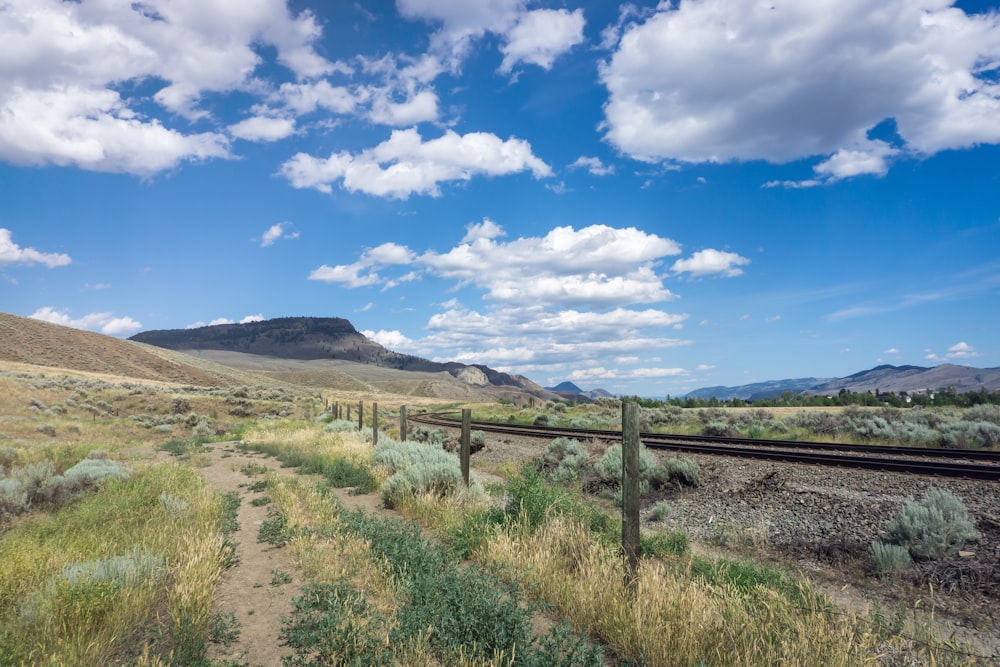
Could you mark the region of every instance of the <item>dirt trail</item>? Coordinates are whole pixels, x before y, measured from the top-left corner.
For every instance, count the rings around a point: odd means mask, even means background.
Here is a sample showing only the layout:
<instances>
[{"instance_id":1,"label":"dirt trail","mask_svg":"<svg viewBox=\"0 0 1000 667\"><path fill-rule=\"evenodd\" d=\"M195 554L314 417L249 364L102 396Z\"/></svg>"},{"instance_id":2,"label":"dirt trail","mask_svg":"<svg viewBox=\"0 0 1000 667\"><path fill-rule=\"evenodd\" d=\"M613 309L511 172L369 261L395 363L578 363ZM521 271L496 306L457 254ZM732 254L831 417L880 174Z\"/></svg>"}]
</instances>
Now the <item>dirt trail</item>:
<instances>
[{"instance_id":1,"label":"dirt trail","mask_svg":"<svg viewBox=\"0 0 1000 667\"><path fill-rule=\"evenodd\" d=\"M239 624L239 638L229 646L211 644L208 655L214 659L235 660L254 666L272 667L280 665L282 656L293 654L289 648L281 645L279 637L282 616L292 613L291 599L296 595L302 582L286 550L257 540L259 527L267 517L267 505L255 506L249 501L264 494L249 491L248 485L262 476L251 477L241 470L248 464L262 465L277 471L280 464L273 458L254 453L244 453L236 450L235 443L216 443L205 445L210 451L210 464L200 470L206 482L221 492L235 491L241 495L238 518L239 530L231 537L237 544L238 564L226 571L216 589L215 610L227 616L232 612Z\"/></svg>"}]
</instances>

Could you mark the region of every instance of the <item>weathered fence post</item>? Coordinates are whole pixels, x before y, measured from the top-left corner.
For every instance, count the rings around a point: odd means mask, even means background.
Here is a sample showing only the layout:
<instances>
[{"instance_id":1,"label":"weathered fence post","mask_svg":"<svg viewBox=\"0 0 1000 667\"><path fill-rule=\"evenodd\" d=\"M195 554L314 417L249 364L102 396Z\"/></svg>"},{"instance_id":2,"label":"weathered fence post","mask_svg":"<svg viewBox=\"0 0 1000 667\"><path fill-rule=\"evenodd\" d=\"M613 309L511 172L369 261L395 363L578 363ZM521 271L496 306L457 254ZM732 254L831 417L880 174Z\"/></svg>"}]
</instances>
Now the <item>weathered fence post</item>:
<instances>
[{"instance_id":1,"label":"weathered fence post","mask_svg":"<svg viewBox=\"0 0 1000 667\"><path fill-rule=\"evenodd\" d=\"M377 445L378 441L378 403L373 401L372 412L373 446Z\"/></svg>"},{"instance_id":2,"label":"weathered fence post","mask_svg":"<svg viewBox=\"0 0 1000 667\"><path fill-rule=\"evenodd\" d=\"M471 440L471 409L466 408L462 410L462 421L460 443L460 460L461 472L464 483L468 488L470 479L470 462Z\"/></svg>"},{"instance_id":3,"label":"weathered fence post","mask_svg":"<svg viewBox=\"0 0 1000 667\"><path fill-rule=\"evenodd\" d=\"M638 403L630 401L622 404L622 459L623 467L622 490L622 545L625 568L625 586L630 594L635 594L638 584L638 569L641 550L640 540L639 502L640 472L639 458L640 448L639 407Z\"/></svg>"},{"instance_id":4,"label":"weathered fence post","mask_svg":"<svg viewBox=\"0 0 1000 667\"><path fill-rule=\"evenodd\" d=\"M350 404L345 404L346 412L345 420L350 421L351 419L351 411Z\"/></svg>"},{"instance_id":5,"label":"weathered fence post","mask_svg":"<svg viewBox=\"0 0 1000 667\"><path fill-rule=\"evenodd\" d=\"M400 440L401 442L407 440L407 409L405 405L401 405L400 408L399 418Z\"/></svg>"},{"instance_id":6,"label":"weathered fence post","mask_svg":"<svg viewBox=\"0 0 1000 667\"><path fill-rule=\"evenodd\" d=\"M358 429L360 432L363 427L363 401L359 399L358 406Z\"/></svg>"}]
</instances>

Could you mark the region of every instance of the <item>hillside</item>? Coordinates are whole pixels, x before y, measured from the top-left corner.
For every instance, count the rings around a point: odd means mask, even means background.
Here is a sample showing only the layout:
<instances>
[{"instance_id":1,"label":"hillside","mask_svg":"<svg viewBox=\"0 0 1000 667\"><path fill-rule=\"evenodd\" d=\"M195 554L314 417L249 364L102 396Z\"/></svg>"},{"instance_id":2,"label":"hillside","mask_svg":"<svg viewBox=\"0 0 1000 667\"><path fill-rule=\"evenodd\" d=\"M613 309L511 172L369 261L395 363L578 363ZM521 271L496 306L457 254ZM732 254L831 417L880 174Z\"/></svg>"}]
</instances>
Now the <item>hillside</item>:
<instances>
[{"instance_id":1,"label":"hillside","mask_svg":"<svg viewBox=\"0 0 1000 667\"><path fill-rule=\"evenodd\" d=\"M0 368L17 371L29 366L98 374L115 378L198 386L274 385L368 394L388 394L404 397L476 402L506 399L524 403L532 397L545 399L553 395L525 378L504 374L484 367L437 363L412 357L416 362L404 365L420 368L422 361L432 370L401 370L393 367L327 357L323 359L286 358L221 349L198 349L185 346L201 344L198 335L190 336L183 332L155 332L160 339L174 342L179 349L169 349L134 340L125 340L0 312ZM321 323L319 329L300 328L300 337L291 329L283 333L290 354L305 356L308 350L322 350L329 356L339 345L356 357L359 350L370 349L377 360L408 358L386 350L355 331L347 320ZM220 330L208 326L209 340L220 348L234 348L242 336L232 336L227 324ZM248 341L250 347L282 354L282 333L275 328L264 340ZM326 341L320 334L324 327L328 335Z\"/></svg>"},{"instance_id":2,"label":"hillside","mask_svg":"<svg viewBox=\"0 0 1000 667\"><path fill-rule=\"evenodd\" d=\"M226 386L245 383L247 379L224 367L207 368L185 362L184 358L164 350L139 343L4 313L0 313L0 361L159 382L186 384L198 386Z\"/></svg>"},{"instance_id":3,"label":"hillside","mask_svg":"<svg viewBox=\"0 0 1000 667\"><path fill-rule=\"evenodd\" d=\"M437 362L389 350L359 333L348 320L341 318L289 317L247 323L213 325L192 329L147 331L134 335L131 340L180 351L239 368L252 368L263 365L262 372L291 381L305 381L311 385L329 386L328 381L342 387L346 375L368 388L404 394L466 400L526 397L551 398L553 394L526 378L503 373L485 366ZM291 370L277 360L304 362ZM376 368L397 373L374 373Z\"/></svg>"},{"instance_id":4,"label":"hillside","mask_svg":"<svg viewBox=\"0 0 1000 667\"><path fill-rule=\"evenodd\" d=\"M745 400L757 400L779 396L784 392L818 394L836 394L842 390L855 393L873 392L921 393L950 387L959 393L977 391L984 388L989 391L1000 391L1000 368L978 368L949 364L943 364L935 367L882 365L841 378L805 378L778 380L731 387L721 386L701 388L688 393L684 397L705 399L713 397L723 401L738 398Z\"/></svg>"}]
</instances>

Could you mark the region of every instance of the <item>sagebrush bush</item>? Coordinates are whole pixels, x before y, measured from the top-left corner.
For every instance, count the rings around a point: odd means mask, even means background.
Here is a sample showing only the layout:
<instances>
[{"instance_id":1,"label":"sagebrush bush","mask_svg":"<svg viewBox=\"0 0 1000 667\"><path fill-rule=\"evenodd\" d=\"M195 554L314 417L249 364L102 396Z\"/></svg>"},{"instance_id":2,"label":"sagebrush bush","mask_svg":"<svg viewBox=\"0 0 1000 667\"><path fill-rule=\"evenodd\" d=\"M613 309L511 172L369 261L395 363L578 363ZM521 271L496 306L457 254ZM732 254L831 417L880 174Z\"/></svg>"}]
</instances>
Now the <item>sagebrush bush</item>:
<instances>
[{"instance_id":1,"label":"sagebrush bush","mask_svg":"<svg viewBox=\"0 0 1000 667\"><path fill-rule=\"evenodd\" d=\"M913 564L908 548L900 545L885 543L878 541L869 546L869 553L872 563L872 570L879 575L889 574L906 568Z\"/></svg>"},{"instance_id":2,"label":"sagebrush bush","mask_svg":"<svg viewBox=\"0 0 1000 667\"><path fill-rule=\"evenodd\" d=\"M407 440L399 442L387 437L381 437L372 454L372 465L383 470L390 475L405 469L410 466L419 463L453 463L456 467L460 464L456 456L443 450L440 446Z\"/></svg>"},{"instance_id":3,"label":"sagebrush bush","mask_svg":"<svg viewBox=\"0 0 1000 667\"><path fill-rule=\"evenodd\" d=\"M623 472L622 451L621 443L615 443L607 449L594 465L594 470L602 482L609 485L621 485ZM655 460L652 454L648 452L644 445L640 444L639 463L641 478L646 479L655 466Z\"/></svg>"},{"instance_id":4,"label":"sagebrush bush","mask_svg":"<svg viewBox=\"0 0 1000 667\"><path fill-rule=\"evenodd\" d=\"M383 483L381 491L385 506L391 508L396 506L404 496L431 493L440 496L444 496L455 492L464 484L458 462L427 462L414 464L392 475Z\"/></svg>"},{"instance_id":5,"label":"sagebrush bush","mask_svg":"<svg viewBox=\"0 0 1000 667\"><path fill-rule=\"evenodd\" d=\"M949 491L935 487L928 490L920 502L907 502L896 517L889 522L887 530L893 541L906 549L915 559L930 560L953 556L968 542L979 539L980 535L969 517L968 510L960 499Z\"/></svg>"},{"instance_id":6,"label":"sagebrush bush","mask_svg":"<svg viewBox=\"0 0 1000 667\"><path fill-rule=\"evenodd\" d=\"M649 472L651 480L656 486L661 487L671 484L679 486L695 487L700 485L700 468L697 463L689 459L670 458Z\"/></svg>"},{"instance_id":7,"label":"sagebrush bush","mask_svg":"<svg viewBox=\"0 0 1000 667\"><path fill-rule=\"evenodd\" d=\"M124 465L119 462L104 458L85 458L64 473L63 478L72 484L80 486L96 485L108 479L127 479L129 475Z\"/></svg>"},{"instance_id":8,"label":"sagebrush bush","mask_svg":"<svg viewBox=\"0 0 1000 667\"><path fill-rule=\"evenodd\" d=\"M551 441L542 454L541 465L545 469L550 480L556 483L568 483L579 479L589 466L587 450L575 439L560 437Z\"/></svg>"}]
</instances>

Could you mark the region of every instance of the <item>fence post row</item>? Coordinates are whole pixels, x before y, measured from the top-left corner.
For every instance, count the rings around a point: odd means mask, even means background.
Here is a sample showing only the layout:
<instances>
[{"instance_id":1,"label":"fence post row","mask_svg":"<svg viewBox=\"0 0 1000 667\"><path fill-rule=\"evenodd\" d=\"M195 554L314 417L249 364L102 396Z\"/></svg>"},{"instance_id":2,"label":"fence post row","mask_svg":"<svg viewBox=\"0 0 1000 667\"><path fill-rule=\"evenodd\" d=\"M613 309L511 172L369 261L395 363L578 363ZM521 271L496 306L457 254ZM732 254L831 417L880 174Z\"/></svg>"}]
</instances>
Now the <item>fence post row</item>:
<instances>
[{"instance_id":1,"label":"fence post row","mask_svg":"<svg viewBox=\"0 0 1000 667\"><path fill-rule=\"evenodd\" d=\"M639 460L640 446L639 407L638 403L629 401L622 404L622 461L623 465L622 494L622 545L625 569L625 587L631 594L635 594L638 584L638 569L641 550L640 540L639 505L640 470Z\"/></svg>"}]
</instances>

